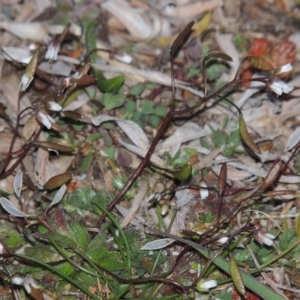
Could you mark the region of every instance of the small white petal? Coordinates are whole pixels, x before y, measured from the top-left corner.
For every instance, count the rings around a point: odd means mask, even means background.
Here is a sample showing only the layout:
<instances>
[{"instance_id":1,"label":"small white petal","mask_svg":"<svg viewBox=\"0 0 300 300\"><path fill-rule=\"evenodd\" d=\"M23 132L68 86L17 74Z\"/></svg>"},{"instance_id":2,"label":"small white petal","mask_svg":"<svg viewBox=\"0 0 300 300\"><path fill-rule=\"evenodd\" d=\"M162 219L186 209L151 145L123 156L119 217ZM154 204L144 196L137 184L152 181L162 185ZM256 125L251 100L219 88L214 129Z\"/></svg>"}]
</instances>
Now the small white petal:
<instances>
[{"instance_id":1,"label":"small white petal","mask_svg":"<svg viewBox=\"0 0 300 300\"><path fill-rule=\"evenodd\" d=\"M51 125L52 127L51 123L48 118L47 115L46 115L43 113L39 111L37 111L36 116L37 120L43 124L46 128L51 129Z\"/></svg>"},{"instance_id":2,"label":"small white petal","mask_svg":"<svg viewBox=\"0 0 300 300\"><path fill-rule=\"evenodd\" d=\"M57 60L58 54L58 53L60 50L60 44L56 41L52 41L48 46L48 47L47 51L45 55L45 59L50 60Z\"/></svg>"},{"instance_id":3,"label":"small white petal","mask_svg":"<svg viewBox=\"0 0 300 300\"><path fill-rule=\"evenodd\" d=\"M13 276L11 279L11 282L14 284L18 285L22 285L23 283L23 279L21 277L17 276Z\"/></svg>"},{"instance_id":4,"label":"small white petal","mask_svg":"<svg viewBox=\"0 0 300 300\"><path fill-rule=\"evenodd\" d=\"M53 101L49 101L48 103L47 101L47 108L52 111L61 111L62 109L62 107L57 103Z\"/></svg>"},{"instance_id":5,"label":"small white petal","mask_svg":"<svg viewBox=\"0 0 300 300\"><path fill-rule=\"evenodd\" d=\"M284 84L283 89L283 93L290 93L294 88L294 87L287 84Z\"/></svg>"},{"instance_id":6,"label":"small white petal","mask_svg":"<svg viewBox=\"0 0 300 300\"><path fill-rule=\"evenodd\" d=\"M266 232L265 236L270 239L275 239L275 236L271 234L267 233Z\"/></svg>"},{"instance_id":7,"label":"small white petal","mask_svg":"<svg viewBox=\"0 0 300 300\"><path fill-rule=\"evenodd\" d=\"M292 70L292 66L291 63L287 63L289 64L284 65L279 68L278 67L277 74L286 73Z\"/></svg>"},{"instance_id":8,"label":"small white petal","mask_svg":"<svg viewBox=\"0 0 300 300\"><path fill-rule=\"evenodd\" d=\"M217 286L217 284L216 280L209 280L211 281L206 281L201 283L200 288L204 290L209 290L209 289Z\"/></svg>"},{"instance_id":9,"label":"small white petal","mask_svg":"<svg viewBox=\"0 0 300 300\"><path fill-rule=\"evenodd\" d=\"M114 55L114 58L121 62L128 64L130 64L131 63L133 58L129 55L126 53L122 54L124 55Z\"/></svg>"},{"instance_id":10,"label":"small white petal","mask_svg":"<svg viewBox=\"0 0 300 300\"><path fill-rule=\"evenodd\" d=\"M276 81L271 84L270 87L276 94L281 95L283 93L287 93L291 92L294 88L294 87L289 85L282 81Z\"/></svg>"},{"instance_id":11,"label":"small white petal","mask_svg":"<svg viewBox=\"0 0 300 300\"><path fill-rule=\"evenodd\" d=\"M270 87L274 93L275 92L277 95L281 95L282 93L282 85L278 82L273 82L270 86Z\"/></svg>"},{"instance_id":12,"label":"small white petal","mask_svg":"<svg viewBox=\"0 0 300 300\"><path fill-rule=\"evenodd\" d=\"M33 79L33 77L29 78L26 74L24 74L21 79L20 87L20 91L23 92L27 89Z\"/></svg>"},{"instance_id":13,"label":"small white petal","mask_svg":"<svg viewBox=\"0 0 300 300\"><path fill-rule=\"evenodd\" d=\"M224 244L228 241L228 237L224 236L226 237L223 237L217 240L218 243L223 244Z\"/></svg>"},{"instance_id":14,"label":"small white petal","mask_svg":"<svg viewBox=\"0 0 300 300\"><path fill-rule=\"evenodd\" d=\"M48 120L52 123L55 123L55 120L49 115L47 115Z\"/></svg>"},{"instance_id":15,"label":"small white petal","mask_svg":"<svg viewBox=\"0 0 300 300\"><path fill-rule=\"evenodd\" d=\"M266 244L268 246L272 246L273 244L273 240L271 239L276 238L271 234L270 236L268 233L263 233L259 232L258 235L258 240L260 244ZM272 238L271 237L272 235Z\"/></svg>"},{"instance_id":16,"label":"small white petal","mask_svg":"<svg viewBox=\"0 0 300 300\"><path fill-rule=\"evenodd\" d=\"M30 285L26 282L24 282L24 287L28 294L31 294L31 289Z\"/></svg>"}]
</instances>

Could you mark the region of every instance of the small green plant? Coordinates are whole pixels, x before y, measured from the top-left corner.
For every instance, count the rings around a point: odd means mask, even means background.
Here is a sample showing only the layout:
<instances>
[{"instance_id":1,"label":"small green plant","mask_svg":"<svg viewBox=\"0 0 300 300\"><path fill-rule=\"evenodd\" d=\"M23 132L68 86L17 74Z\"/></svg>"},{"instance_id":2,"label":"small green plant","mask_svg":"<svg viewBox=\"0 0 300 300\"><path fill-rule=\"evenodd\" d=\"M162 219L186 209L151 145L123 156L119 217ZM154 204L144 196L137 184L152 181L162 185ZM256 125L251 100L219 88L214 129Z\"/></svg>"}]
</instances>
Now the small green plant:
<instances>
[{"instance_id":1,"label":"small green plant","mask_svg":"<svg viewBox=\"0 0 300 300\"><path fill-rule=\"evenodd\" d=\"M205 53L200 67L192 68L185 78L201 77L203 94L198 100L176 99L175 82L174 59L182 45L189 36L195 23L189 23L175 39L170 47L171 97L167 104L157 102L156 96L163 92L161 87L142 83L127 88L124 84L125 76L121 75L108 79L96 68L98 50L112 57L117 55L117 49L97 49L96 27L99 21L84 19L86 61L71 75L58 80L40 69L39 62L48 60L52 63L56 61L64 43L68 43L70 24L61 33L33 54L21 79L20 93L25 93L37 78L45 80L53 91L53 99L46 98L20 111L15 119L9 117L1 106L0 113L11 129L12 142L0 166L0 179L14 178L13 191L1 191L0 203L3 225L1 229L0 252L2 259L2 284L12 289L13 293L39 300L47 294L54 298L127 299L137 298L186 299L187 295L200 298L204 294L224 299L235 294L245 298L248 292L254 297L277 300L284 299L283 295L265 285L255 276L284 257L286 267L298 267L299 245L299 215L290 229L283 221L280 225L270 216L258 211L258 204L286 195L296 202L300 199L297 190L277 189L277 181L290 170L289 163L297 154L300 148L298 134L293 134L285 149L288 158L278 156L263 172L262 180L235 183L229 178L231 174L230 163L244 146L253 157L259 158L263 151L255 141L249 131L242 111L226 93L239 84L255 82L265 85L268 90L278 95L290 93L294 88L281 80L292 69L290 64L277 68L261 57L245 56L231 82L223 83L219 79L233 58L217 50ZM204 106L211 101L223 101L233 116L230 129L226 118L221 129L210 125L211 134L202 138L197 137L193 146L181 147L187 141L179 135L170 152L160 153L160 144L168 138L178 121L189 120L197 115L206 116ZM27 157L33 160L36 150L50 151L70 159L81 160L72 169L50 177L41 184L32 181L20 166L28 166ZM78 96L92 96L91 89L85 93L85 87L94 87L95 96L83 110L84 114L67 108ZM239 76L244 62L265 73L261 76L244 79ZM231 282L235 291L220 293L214 288ZM178 237L179 229L185 227L187 222L190 229L182 231L186 239ZM132 159L123 147L138 155L139 159ZM29 113L29 119L22 123L24 113ZM20 142L21 148L15 151L16 140ZM159 190L152 195L147 195L148 190L154 191ZM220 154L221 162L213 159ZM140 207L144 214L136 214ZM128 175L130 166L135 170ZM143 129L153 127L146 133ZM119 138L125 133L126 139ZM145 202L146 196L152 199Z\"/></svg>"}]
</instances>

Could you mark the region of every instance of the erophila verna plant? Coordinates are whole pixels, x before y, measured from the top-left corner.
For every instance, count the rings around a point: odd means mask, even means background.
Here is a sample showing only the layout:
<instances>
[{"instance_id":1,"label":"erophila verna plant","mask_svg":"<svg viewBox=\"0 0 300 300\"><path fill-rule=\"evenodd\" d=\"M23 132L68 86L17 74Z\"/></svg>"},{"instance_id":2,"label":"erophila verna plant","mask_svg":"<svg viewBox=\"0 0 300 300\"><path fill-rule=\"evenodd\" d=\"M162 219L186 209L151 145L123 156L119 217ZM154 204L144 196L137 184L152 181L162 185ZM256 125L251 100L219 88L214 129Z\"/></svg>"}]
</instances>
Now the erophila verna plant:
<instances>
[{"instance_id":1,"label":"erophila verna plant","mask_svg":"<svg viewBox=\"0 0 300 300\"><path fill-rule=\"evenodd\" d=\"M249 132L241 110L226 93L246 82L258 82L265 85L266 90L278 96L289 93L295 89L283 80L283 76L292 71L291 63L275 68L263 58L250 56L243 59L233 79L211 93L207 82L206 65L210 59L232 61L229 55L216 51L207 53L202 62L203 95L190 107L180 109L176 100L175 65L174 61L179 50L188 39L193 25L191 21L170 45L171 85L172 96L167 114L161 119L154 138L150 145L138 154L143 158L128 179L120 176L114 183L118 190L115 194L106 195L100 190L91 194L83 188L77 195L83 207L73 209L71 196L77 180L71 171L54 176L41 185L32 181L22 170L23 160L39 148L69 155L78 155L78 145L73 141L64 144L55 142L56 136L64 136L69 123L71 128L90 126L94 141L98 138L97 129L103 122L114 121L129 137L142 130L133 120L124 120L115 115L99 114L89 118L66 108L70 101L70 96L80 88L95 86L109 94L106 99L115 99L110 109L119 108L126 103L126 96L115 94L123 86L124 76L107 79L97 70L92 62L97 51L108 51L101 49L88 49L87 59L72 76L57 78L40 69L39 64L43 61L55 62L66 40L70 26L66 27L62 34L36 49L28 61L20 83L20 94L25 93L37 78L55 87L55 93L44 97L18 113L16 120L12 120L1 106L1 116L9 125L13 133L11 145L0 166L0 180L14 175L14 192L3 195L0 199L2 209L1 218L16 235L15 242L5 235L0 240L2 284L10 286L14 298L23 300L29 295L34 299L57 299L57 295L73 296L82 299L151 299L190 298L216 294L219 288L224 288L223 295L218 295L218 299L226 299L227 287L242 297L252 295L254 299L285 299L284 295L272 286L263 283L256 277L273 263L296 252L299 242L295 237L299 232L299 219L295 235L275 229L271 233L265 225L266 221L264 213L251 206L264 200L284 196L299 199L298 191L294 190L277 190L273 188L280 176L287 172L290 161L295 158L299 148L299 134L297 130L291 137L284 151L294 150L286 160L278 157L262 180L253 181L252 185L235 187L229 184L227 162L223 163L213 186L195 181L199 176L192 163L196 154L193 149L188 149L185 157L168 155L168 165L163 165L151 160L156 148L166 133L173 120L190 118L204 114L209 102L224 101L236 111L239 136L233 133L232 138L239 138L233 152L241 140L250 155L259 159L264 153ZM148 206L155 206L158 212L158 227L153 228L145 224L145 230L140 228L152 241L146 243L144 238L141 247L140 232L125 231L113 211L125 197L130 197L131 188L138 190L148 190L139 181L146 167L151 177L154 172L171 179L172 184L165 186L163 190L149 196ZM210 210L200 214L197 224L188 230L181 230L181 236L172 234L172 225L177 213L185 204L178 204L175 211L172 206L172 200L186 190L197 191L211 202ZM262 73L249 79L240 78L240 71L246 61ZM87 166L93 158L93 150L85 145L82 150ZM111 168L117 168L113 162L114 155L107 150L101 154L103 159L109 158ZM169 227L163 230L162 219L168 215L172 215ZM21 118L29 113L30 122L24 124L25 130L21 131ZM38 212L31 212L28 196L36 203ZM254 256L270 256L269 260L259 264ZM22 148L16 151L14 145L17 139L22 139ZM7 54L3 53L17 67L24 68ZM140 85L140 91L132 92L131 97L136 97L143 91ZM42 132L47 132L47 140L39 138ZM88 137L87 131L80 129L82 136ZM141 138L137 138L136 147L143 142ZM21 251L17 246L27 246ZM118 55L112 50L109 55ZM151 253L151 258L144 253ZM247 273L243 267L249 268Z\"/></svg>"}]
</instances>

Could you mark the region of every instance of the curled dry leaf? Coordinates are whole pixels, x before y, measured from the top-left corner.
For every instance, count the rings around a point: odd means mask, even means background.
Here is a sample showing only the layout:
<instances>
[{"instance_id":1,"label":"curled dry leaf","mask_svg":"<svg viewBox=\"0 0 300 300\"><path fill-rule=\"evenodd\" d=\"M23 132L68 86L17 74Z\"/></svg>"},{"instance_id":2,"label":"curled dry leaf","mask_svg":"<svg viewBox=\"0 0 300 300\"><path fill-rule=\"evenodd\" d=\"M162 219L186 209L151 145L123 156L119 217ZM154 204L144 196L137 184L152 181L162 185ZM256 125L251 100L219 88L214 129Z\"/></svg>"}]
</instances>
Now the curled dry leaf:
<instances>
[{"instance_id":1,"label":"curled dry leaf","mask_svg":"<svg viewBox=\"0 0 300 300\"><path fill-rule=\"evenodd\" d=\"M53 206L60 202L62 199L66 191L67 187L64 183L60 188L55 195L55 196L51 203L49 204L48 209Z\"/></svg>"},{"instance_id":2,"label":"curled dry leaf","mask_svg":"<svg viewBox=\"0 0 300 300\"><path fill-rule=\"evenodd\" d=\"M289 138L289 139L285 147L284 152L286 152L292 149L293 148L299 143L300 139L300 128L297 128L291 135Z\"/></svg>"},{"instance_id":3,"label":"curled dry leaf","mask_svg":"<svg viewBox=\"0 0 300 300\"><path fill-rule=\"evenodd\" d=\"M51 190L61 186L66 183L72 179L72 174L68 173L63 173L65 174L60 174L53 177L49 179L43 187L46 190Z\"/></svg>"},{"instance_id":4,"label":"curled dry leaf","mask_svg":"<svg viewBox=\"0 0 300 300\"><path fill-rule=\"evenodd\" d=\"M243 117L243 114L240 114L239 119L239 130L241 137L245 143L250 149L259 154L261 154L261 151L259 147L255 144L253 140L249 134L246 124Z\"/></svg>"},{"instance_id":5,"label":"curled dry leaf","mask_svg":"<svg viewBox=\"0 0 300 300\"><path fill-rule=\"evenodd\" d=\"M141 247L141 250L156 250L161 249L166 247L176 241L169 238L163 238L165 239L161 239L150 242Z\"/></svg>"},{"instance_id":6,"label":"curled dry leaf","mask_svg":"<svg viewBox=\"0 0 300 300\"><path fill-rule=\"evenodd\" d=\"M23 182L23 173L21 169L19 169L16 174L14 180L14 191L17 197L19 198L21 195L22 186Z\"/></svg>"},{"instance_id":7,"label":"curled dry leaf","mask_svg":"<svg viewBox=\"0 0 300 300\"><path fill-rule=\"evenodd\" d=\"M0 203L4 210L6 211L11 215L17 217L27 217L30 215L28 215L16 208L12 202L7 199L3 197L0 198Z\"/></svg>"},{"instance_id":8,"label":"curled dry leaf","mask_svg":"<svg viewBox=\"0 0 300 300\"><path fill-rule=\"evenodd\" d=\"M112 121L116 121L117 123L125 133L131 140L135 145L143 149L148 149L150 145L149 141L147 136L139 125L134 122L130 120L123 120L119 118L106 115L100 115L92 119L92 123L96 126L100 126L103 122Z\"/></svg>"}]
</instances>

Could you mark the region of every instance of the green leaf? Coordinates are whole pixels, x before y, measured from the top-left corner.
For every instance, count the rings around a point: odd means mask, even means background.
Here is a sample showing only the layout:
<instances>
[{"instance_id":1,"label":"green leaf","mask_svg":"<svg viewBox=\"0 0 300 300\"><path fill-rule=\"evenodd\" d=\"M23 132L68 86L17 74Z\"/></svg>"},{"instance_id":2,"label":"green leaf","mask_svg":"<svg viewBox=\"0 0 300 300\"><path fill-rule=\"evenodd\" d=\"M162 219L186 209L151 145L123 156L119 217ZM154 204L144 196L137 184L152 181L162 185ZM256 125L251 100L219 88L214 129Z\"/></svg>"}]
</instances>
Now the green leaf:
<instances>
[{"instance_id":1,"label":"green leaf","mask_svg":"<svg viewBox=\"0 0 300 300\"><path fill-rule=\"evenodd\" d=\"M159 117L155 115L151 115L149 119L149 122L152 127L156 128L158 126L160 122L160 118Z\"/></svg>"},{"instance_id":2,"label":"green leaf","mask_svg":"<svg viewBox=\"0 0 300 300\"><path fill-rule=\"evenodd\" d=\"M109 158L112 160L116 159L115 158L115 146L110 146L112 147L108 147L106 151L105 152L105 153L108 157Z\"/></svg>"},{"instance_id":3,"label":"green leaf","mask_svg":"<svg viewBox=\"0 0 300 300\"><path fill-rule=\"evenodd\" d=\"M57 244L63 248L75 248L77 247L77 243L68 237L59 233L55 232L57 233L51 233L51 235L53 239Z\"/></svg>"},{"instance_id":4,"label":"green leaf","mask_svg":"<svg viewBox=\"0 0 300 300\"><path fill-rule=\"evenodd\" d=\"M68 276L72 274L74 272L75 268L68 262L64 262L60 264L54 266L54 268Z\"/></svg>"},{"instance_id":5,"label":"green leaf","mask_svg":"<svg viewBox=\"0 0 300 300\"><path fill-rule=\"evenodd\" d=\"M181 181L185 181L186 180L191 176L192 170L192 166L189 164L182 168L182 169L170 172L174 177L175 178Z\"/></svg>"},{"instance_id":6,"label":"green leaf","mask_svg":"<svg viewBox=\"0 0 300 300\"><path fill-rule=\"evenodd\" d=\"M160 116L158 117L163 117L167 114L168 110L166 107L160 105L156 107L155 108L155 115Z\"/></svg>"},{"instance_id":7,"label":"green leaf","mask_svg":"<svg viewBox=\"0 0 300 300\"><path fill-rule=\"evenodd\" d=\"M149 100L145 100L142 102L141 109L142 113L146 115L153 114L155 113L154 106L154 102Z\"/></svg>"},{"instance_id":8,"label":"green leaf","mask_svg":"<svg viewBox=\"0 0 300 300\"><path fill-rule=\"evenodd\" d=\"M61 255L56 252L54 248L48 245L36 245L33 247L26 247L25 250L25 254L30 257L34 257L36 259L41 260L46 263L53 262L57 261L62 259Z\"/></svg>"},{"instance_id":9,"label":"green leaf","mask_svg":"<svg viewBox=\"0 0 300 300\"><path fill-rule=\"evenodd\" d=\"M111 259L111 255L108 256L110 257L108 260L108 258L100 262L99 263L100 266L112 272L125 269L124 268L124 265L116 259Z\"/></svg>"},{"instance_id":10,"label":"green leaf","mask_svg":"<svg viewBox=\"0 0 300 300\"><path fill-rule=\"evenodd\" d=\"M285 298L275 292L249 274L242 270L240 270L241 276L245 286L263 299L284 300ZM209 250L204 247L193 242L165 232L161 233L159 231L151 229L151 232L155 234L160 234L181 242L185 244L190 246L202 254L204 257L209 258L213 257L211 250ZM228 274L230 274L229 262L217 255L213 261L213 263L221 269Z\"/></svg>"},{"instance_id":11,"label":"green leaf","mask_svg":"<svg viewBox=\"0 0 300 300\"><path fill-rule=\"evenodd\" d=\"M133 95L134 96L140 95L143 91L144 89L144 85L143 83L139 83L135 85L129 89L129 94Z\"/></svg>"},{"instance_id":12,"label":"green leaf","mask_svg":"<svg viewBox=\"0 0 300 300\"><path fill-rule=\"evenodd\" d=\"M84 227L77 223L70 222L68 227L69 227L70 236L78 245L83 251L86 249L87 249L89 241L89 237L88 233Z\"/></svg>"},{"instance_id":13,"label":"green leaf","mask_svg":"<svg viewBox=\"0 0 300 300\"><path fill-rule=\"evenodd\" d=\"M122 85L123 85L125 78L125 76L124 75L120 75L112 78L110 79L106 79L100 71L96 71L96 73L94 69L94 75L96 78L97 79L96 82L97 87L103 92L109 92L111 93L118 92Z\"/></svg>"},{"instance_id":14,"label":"green leaf","mask_svg":"<svg viewBox=\"0 0 300 300\"><path fill-rule=\"evenodd\" d=\"M93 152L89 152L87 156L86 155L82 163L81 168L81 174L84 174L89 168L92 162L94 154Z\"/></svg>"},{"instance_id":15,"label":"green leaf","mask_svg":"<svg viewBox=\"0 0 300 300\"><path fill-rule=\"evenodd\" d=\"M112 95L111 93L106 93L103 98L103 104L106 110L111 110L115 108L117 108L123 106L126 100L126 96L123 94Z\"/></svg>"},{"instance_id":16,"label":"green leaf","mask_svg":"<svg viewBox=\"0 0 300 300\"><path fill-rule=\"evenodd\" d=\"M95 27L99 22L98 20L93 20L87 25L85 35L85 46L87 50L87 52L89 52L97 48L97 41ZM92 62L94 62L95 63L97 59L97 52L93 52L95 53L92 53L90 57L91 57Z\"/></svg>"},{"instance_id":17,"label":"green leaf","mask_svg":"<svg viewBox=\"0 0 300 300\"><path fill-rule=\"evenodd\" d=\"M88 250L88 252L86 254L92 261L98 264L100 263L104 260L103 258L107 255L108 249L102 246L101 247L101 248L94 249Z\"/></svg>"},{"instance_id":18,"label":"green leaf","mask_svg":"<svg viewBox=\"0 0 300 300\"><path fill-rule=\"evenodd\" d=\"M255 144L253 140L249 134L246 124L243 117L243 114L240 114L239 119L239 130L241 137L244 142L250 149L259 154L261 154L261 151L259 147Z\"/></svg>"},{"instance_id":19,"label":"green leaf","mask_svg":"<svg viewBox=\"0 0 300 300\"><path fill-rule=\"evenodd\" d=\"M95 140L99 140L101 137L101 133L99 132L91 134L86 138L85 142L87 143Z\"/></svg>"},{"instance_id":20,"label":"green leaf","mask_svg":"<svg viewBox=\"0 0 300 300\"><path fill-rule=\"evenodd\" d=\"M136 103L134 101L128 100L130 101L126 101L125 105L125 109L127 113L129 112L133 113L136 109Z\"/></svg>"},{"instance_id":21,"label":"green leaf","mask_svg":"<svg viewBox=\"0 0 300 300\"><path fill-rule=\"evenodd\" d=\"M241 295L244 295L245 293L245 288L241 275L240 270L232 254L230 254L230 260L229 264L230 268L230 273L233 280L233 282L236 288Z\"/></svg>"}]
</instances>

